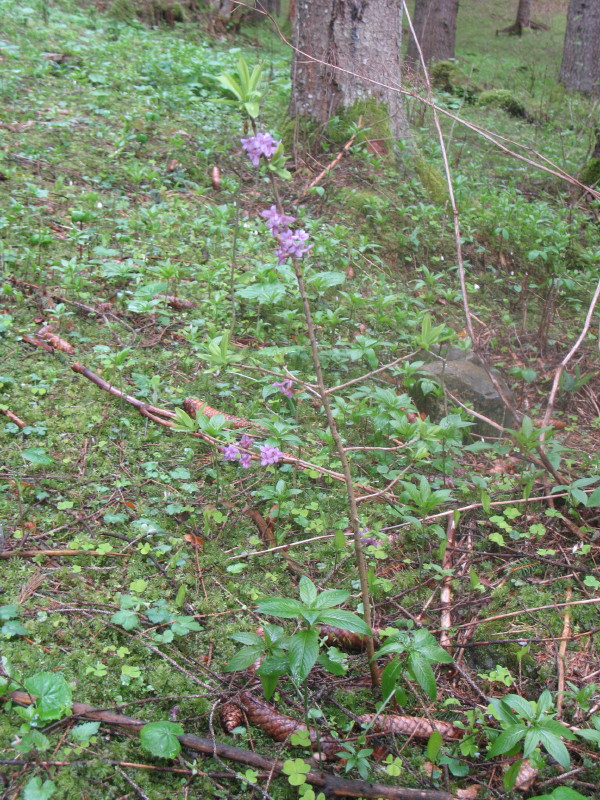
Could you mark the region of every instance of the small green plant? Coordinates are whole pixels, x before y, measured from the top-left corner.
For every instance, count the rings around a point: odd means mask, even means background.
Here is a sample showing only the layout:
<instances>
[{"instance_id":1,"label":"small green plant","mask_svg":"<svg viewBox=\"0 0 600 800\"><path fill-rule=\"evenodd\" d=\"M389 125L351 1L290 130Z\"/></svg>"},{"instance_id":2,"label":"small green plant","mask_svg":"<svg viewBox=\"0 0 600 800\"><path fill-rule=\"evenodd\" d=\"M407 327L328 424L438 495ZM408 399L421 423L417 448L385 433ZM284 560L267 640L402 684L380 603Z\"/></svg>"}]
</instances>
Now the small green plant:
<instances>
[{"instance_id":1,"label":"small green plant","mask_svg":"<svg viewBox=\"0 0 600 800\"><path fill-rule=\"evenodd\" d=\"M489 757L495 757L500 755L522 753L522 758L529 758L540 746L565 769L570 768L570 757L562 739L574 740L578 737L567 727L553 718L553 700L549 690L544 690L537 701L528 701L519 695L509 694L501 699L493 698L487 711L500 722L503 730L492 743L488 751ZM512 788L518 773L518 766L513 765L505 776L505 788Z\"/></svg>"},{"instance_id":2,"label":"small green plant","mask_svg":"<svg viewBox=\"0 0 600 800\"><path fill-rule=\"evenodd\" d=\"M224 72L219 75L216 80L227 95L222 101L237 107L239 111L246 114L254 121L258 118L260 110L260 102L262 98L260 87L262 76L262 64L255 65L251 73L245 59L241 56L238 61L236 73Z\"/></svg>"}]
</instances>

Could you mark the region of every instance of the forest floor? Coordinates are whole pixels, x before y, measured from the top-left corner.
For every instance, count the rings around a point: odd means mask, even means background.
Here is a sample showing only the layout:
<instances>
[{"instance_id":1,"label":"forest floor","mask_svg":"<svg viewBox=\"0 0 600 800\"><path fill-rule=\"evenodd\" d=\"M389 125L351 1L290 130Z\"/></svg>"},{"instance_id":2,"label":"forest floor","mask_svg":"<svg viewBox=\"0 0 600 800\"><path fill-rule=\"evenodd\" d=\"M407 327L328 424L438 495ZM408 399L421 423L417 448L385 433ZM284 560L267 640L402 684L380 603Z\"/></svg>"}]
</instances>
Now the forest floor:
<instances>
[{"instance_id":1,"label":"forest floor","mask_svg":"<svg viewBox=\"0 0 600 800\"><path fill-rule=\"evenodd\" d=\"M510 116L501 93L487 104L453 91L435 91L440 108L493 132L527 160L517 160L451 116L442 118L459 212L477 349L505 376L522 419L511 432L471 433L473 418L421 370L440 346L468 347L450 209L431 115L416 94L406 102L416 141L396 161L349 118L337 117L308 149L287 119L290 53L269 27L256 25L213 39L196 23L154 29L64 2L42 7L0 0L0 429L3 457L0 472L0 693L0 793L3 798L297 797L309 762L317 772L310 741L277 713L313 723L347 755L322 766L327 774L388 785L423 789L426 797L598 797L600 724L599 616L600 424L597 318L562 376L549 427L542 424L556 370L582 330L599 272L598 202L541 165L577 176L591 153L596 105L565 93L557 81L566 3L541 3L547 31L497 38L494 30L511 23L514 3L460 2L458 64L480 91L505 90L527 110L524 118ZM345 653L348 636L330 634L308 676L284 664L303 634L289 613L291 597L310 605L314 586L353 613L362 609L341 466L321 408L293 269L279 264L260 212L273 203L270 184L241 151L242 117L224 98L216 77L234 70L242 53L250 65L262 60L265 76L261 127L284 141L291 178L280 187L284 205L309 234L313 249L303 261L325 379L353 471L379 644L396 642L397 669L385 672L395 713L416 717L429 733L375 737L356 718L379 708L364 652ZM183 731L286 762L286 773L248 762L169 749ZM267 709L255 710L262 692L252 665L267 643L282 675ZM165 725L140 736L70 705L71 701ZM530 729L530 780L503 784L503 775L522 751L518 734ZM238 443L244 431L255 439L250 468L223 459L222 445ZM223 732L217 721L219 707L246 688L245 712ZM356 133L350 152L309 192L306 187ZM288 455L277 464L260 464L257 446L275 446ZM419 398L437 394L442 418L427 418ZM432 732L431 719L460 726L442 743ZM189 397L222 413L191 420ZM445 642L449 664L425 631ZM267 597L274 613L256 612ZM237 429L227 414L249 423Z\"/></svg>"}]
</instances>

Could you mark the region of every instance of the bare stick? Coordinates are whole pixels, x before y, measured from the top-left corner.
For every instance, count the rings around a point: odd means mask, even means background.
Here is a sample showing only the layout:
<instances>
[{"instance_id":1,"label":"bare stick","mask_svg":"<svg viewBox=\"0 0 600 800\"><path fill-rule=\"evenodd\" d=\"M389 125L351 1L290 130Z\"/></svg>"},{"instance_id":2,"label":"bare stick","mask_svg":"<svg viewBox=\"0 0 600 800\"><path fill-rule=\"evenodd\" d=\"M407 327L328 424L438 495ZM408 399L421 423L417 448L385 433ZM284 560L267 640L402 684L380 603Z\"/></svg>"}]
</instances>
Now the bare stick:
<instances>
[{"instance_id":1,"label":"bare stick","mask_svg":"<svg viewBox=\"0 0 600 800\"><path fill-rule=\"evenodd\" d=\"M531 608L525 608L518 611L497 615L479 620L475 620L471 622L465 623L455 626L457 628L467 628L471 626L478 626L493 621L510 618L543 610L555 609L563 607L600 603L600 598L588 598L588 599L559 603L552 604Z\"/></svg>"},{"instance_id":2,"label":"bare stick","mask_svg":"<svg viewBox=\"0 0 600 800\"><path fill-rule=\"evenodd\" d=\"M27 424L23 421L11 411L8 408L4 409L0 408L0 413L2 413L6 416L15 424L20 428L24 428Z\"/></svg>"},{"instance_id":3,"label":"bare stick","mask_svg":"<svg viewBox=\"0 0 600 800\"><path fill-rule=\"evenodd\" d=\"M558 665L557 708L557 718L560 719L562 715L562 710L564 702L565 679L566 667L566 657L567 645L570 638L570 623L571 609L568 605L565 610L563 629L558 652ZM572 594L572 587L568 586L566 594L566 602L570 601Z\"/></svg>"},{"instance_id":4,"label":"bare stick","mask_svg":"<svg viewBox=\"0 0 600 800\"><path fill-rule=\"evenodd\" d=\"M348 152L353 144L358 132L357 130L351 137L338 154L304 190L300 196L300 199L304 198L309 191L320 183L320 182L342 159ZM357 121L357 126L359 129L362 124L362 114Z\"/></svg>"},{"instance_id":5,"label":"bare stick","mask_svg":"<svg viewBox=\"0 0 600 800\"><path fill-rule=\"evenodd\" d=\"M581 345L590 328L591 323L595 307L600 297L600 279L589 306L582 331L571 349L563 359L557 369L554 378L552 387L549 396L546 410L543 422L543 427L548 427L553 413L555 401L562 373ZM544 432L542 432L541 439L544 440Z\"/></svg>"},{"instance_id":6,"label":"bare stick","mask_svg":"<svg viewBox=\"0 0 600 800\"><path fill-rule=\"evenodd\" d=\"M64 549L35 549L29 550L15 549L13 550L6 550L0 551L0 559L8 559L13 557L30 558L42 556L49 557L93 556L100 557L124 557L129 554L116 552L106 552L78 550Z\"/></svg>"},{"instance_id":7,"label":"bare stick","mask_svg":"<svg viewBox=\"0 0 600 800\"><path fill-rule=\"evenodd\" d=\"M440 644L443 648L452 645L448 631L452 626L451 606L452 586L452 575L446 575L442 580L440 597L441 601L442 609L440 620L440 626L442 630L440 637ZM456 527L455 519L454 515L448 518L446 547L444 553L442 564L442 570L452 570L453 560L453 550Z\"/></svg>"}]
</instances>

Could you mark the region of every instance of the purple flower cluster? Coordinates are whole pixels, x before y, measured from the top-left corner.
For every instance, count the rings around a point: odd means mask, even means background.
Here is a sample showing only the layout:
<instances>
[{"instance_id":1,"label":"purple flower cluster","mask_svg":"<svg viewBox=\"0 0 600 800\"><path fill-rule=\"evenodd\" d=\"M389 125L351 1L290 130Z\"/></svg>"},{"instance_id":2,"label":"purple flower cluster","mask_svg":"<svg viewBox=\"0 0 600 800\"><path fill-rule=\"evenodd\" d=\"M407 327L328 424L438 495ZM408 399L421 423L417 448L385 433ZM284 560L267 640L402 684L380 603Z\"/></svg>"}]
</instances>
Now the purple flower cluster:
<instances>
[{"instance_id":1,"label":"purple flower cluster","mask_svg":"<svg viewBox=\"0 0 600 800\"><path fill-rule=\"evenodd\" d=\"M280 389L281 393L285 395L286 397L291 398L293 397L293 381L290 379L286 379L279 382L273 382L272 386Z\"/></svg>"},{"instance_id":2,"label":"purple flower cluster","mask_svg":"<svg viewBox=\"0 0 600 800\"><path fill-rule=\"evenodd\" d=\"M286 455L275 446L263 445L259 447L261 459L261 465L266 466L273 464L276 464Z\"/></svg>"},{"instance_id":3,"label":"purple flower cluster","mask_svg":"<svg viewBox=\"0 0 600 800\"><path fill-rule=\"evenodd\" d=\"M303 229L292 231L287 229L278 235L280 246L277 252L278 262L279 265L283 264L289 256L300 258L309 252L313 245L306 245L305 243L309 238L309 234Z\"/></svg>"},{"instance_id":4,"label":"purple flower cluster","mask_svg":"<svg viewBox=\"0 0 600 800\"><path fill-rule=\"evenodd\" d=\"M239 441L239 445L235 444L230 444L220 447L223 459L227 461L239 461L240 466L244 469L248 469L251 465L252 459L251 453L241 451L250 449L254 444L254 439L245 433ZM285 454L276 447L267 445L260 445L259 449L261 461L261 465L265 466L279 463Z\"/></svg>"},{"instance_id":5,"label":"purple flower cluster","mask_svg":"<svg viewBox=\"0 0 600 800\"><path fill-rule=\"evenodd\" d=\"M254 166L258 166L261 155L268 159L275 153L280 143L274 139L270 133L258 133L253 136L240 139L241 143L244 150L247 154L251 162Z\"/></svg>"},{"instance_id":6,"label":"purple flower cluster","mask_svg":"<svg viewBox=\"0 0 600 800\"><path fill-rule=\"evenodd\" d=\"M366 546L373 545L377 545L377 541L374 537L367 535L371 532L366 528L362 528L364 529L359 529L359 534L363 545Z\"/></svg>"},{"instance_id":7,"label":"purple flower cluster","mask_svg":"<svg viewBox=\"0 0 600 800\"><path fill-rule=\"evenodd\" d=\"M262 217L265 219L267 226L273 235L275 236L288 229L289 225L295 223L295 218L279 212L274 204L270 208L260 212Z\"/></svg>"}]
</instances>

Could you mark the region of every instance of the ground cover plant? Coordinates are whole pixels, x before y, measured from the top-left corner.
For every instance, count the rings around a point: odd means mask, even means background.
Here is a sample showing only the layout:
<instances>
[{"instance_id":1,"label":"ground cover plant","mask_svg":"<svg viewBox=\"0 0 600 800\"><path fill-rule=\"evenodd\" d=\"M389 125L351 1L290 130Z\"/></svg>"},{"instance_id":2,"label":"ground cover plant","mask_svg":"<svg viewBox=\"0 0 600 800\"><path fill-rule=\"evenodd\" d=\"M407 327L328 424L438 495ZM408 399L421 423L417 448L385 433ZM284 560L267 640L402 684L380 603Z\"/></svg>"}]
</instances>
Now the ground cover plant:
<instances>
[{"instance_id":1,"label":"ground cover plant","mask_svg":"<svg viewBox=\"0 0 600 800\"><path fill-rule=\"evenodd\" d=\"M479 31L510 23L514 4L501 2L490 21L478 2L466 2L458 37L458 67L478 91L433 83L460 219L469 319L465 321L448 189L426 89L416 84L406 102L415 141L396 156L382 150L360 118L340 115L304 140L287 117L290 52L271 26L261 22L215 36L204 18L158 28L90 5L0 2L0 311L0 412L2 451L0 495L0 773L3 797L428 797L549 797L559 800L596 796L600 733L598 659L599 387L597 357L598 199L561 175L577 176L593 147L593 103L565 93L556 80L565 9L558 2L544 4L546 31L479 42ZM500 423L458 401L449 386L450 353L470 355L472 345L510 386L509 410ZM513 158L445 112L489 130L540 166ZM507 92L527 113L512 117ZM445 365L436 381L430 363Z\"/></svg>"}]
</instances>

